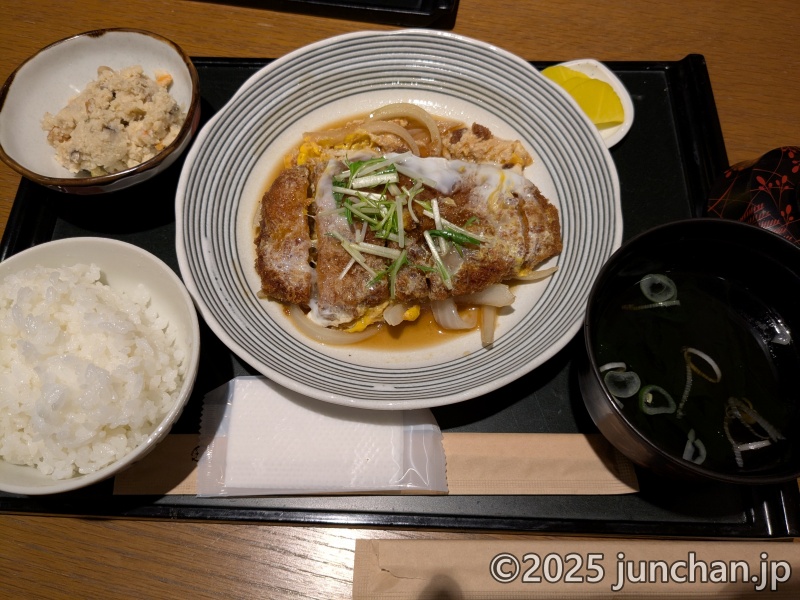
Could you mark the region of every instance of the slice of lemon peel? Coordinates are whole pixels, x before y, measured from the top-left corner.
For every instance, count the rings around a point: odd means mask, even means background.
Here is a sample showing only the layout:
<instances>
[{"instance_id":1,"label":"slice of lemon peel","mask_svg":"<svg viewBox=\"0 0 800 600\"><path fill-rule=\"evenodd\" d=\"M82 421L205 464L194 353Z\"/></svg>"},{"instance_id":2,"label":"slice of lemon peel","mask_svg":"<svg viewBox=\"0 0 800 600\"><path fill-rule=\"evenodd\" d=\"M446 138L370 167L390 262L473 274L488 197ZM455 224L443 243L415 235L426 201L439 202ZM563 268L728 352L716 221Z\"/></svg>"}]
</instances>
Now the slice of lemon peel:
<instances>
[{"instance_id":1,"label":"slice of lemon peel","mask_svg":"<svg viewBox=\"0 0 800 600\"><path fill-rule=\"evenodd\" d=\"M541 73L569 92L597 128L602 129L620 125L624 120L624 111L621 100L612 87L607 82L591 78L586 74L561 65L555 65L544 69Z\"/></svg>"}]
</instances>

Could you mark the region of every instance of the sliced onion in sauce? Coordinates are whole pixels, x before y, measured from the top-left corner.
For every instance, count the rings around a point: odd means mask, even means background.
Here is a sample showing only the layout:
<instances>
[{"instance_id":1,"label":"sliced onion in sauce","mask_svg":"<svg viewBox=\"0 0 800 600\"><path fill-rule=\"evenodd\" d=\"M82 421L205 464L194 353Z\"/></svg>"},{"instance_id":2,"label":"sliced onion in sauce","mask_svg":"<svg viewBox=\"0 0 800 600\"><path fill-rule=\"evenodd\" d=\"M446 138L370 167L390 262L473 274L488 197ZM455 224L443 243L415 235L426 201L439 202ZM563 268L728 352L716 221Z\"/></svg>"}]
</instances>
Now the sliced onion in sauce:
<instances>
[{"instance_id":1,"label":"sliced onion in sauce","mask_svg":"<svg viewBox=\"0 0 800 600\"><path fill-rule=\"evenodd\" d=\"M479 292L463 295L456 299L458 304L487 305L494 307L502 307L509 306L514 303L515 297L508 285L502 284L493 284Z\"/></svg>"},{"instance_id":2,"label":"sliced onion in sauce","mask_svg":"<svg viewBox=\"0 0 800 600\"><path fill-rule=\"evenodd\" d=\"M406 145L413 154L419 156L420 152L419 146L406 129L396 123L389 121L375 121L373 122L367 122L362 125L364 130L374 134L389 133L399 137Z\"/></svg>"},{"instance_id":3,"label":"sliced onion in sauce","mask_svg":"<svg viewBox=\"0 0 800 600\"><path fill-rule=\"evenodd\" d=\"M497 308L490 305L485 305L481 307L481 319L480 323L481 339L482 346L488 348L493 344L495 336L495 331Z\"/></svg>"},{"instance_id":4,"label":"sliced onion in sauce","mask_svg":"<svg viewBox=\"0 0 800 600\"><path fill-rule=\"evenodd\" d=\"M516 280L529 282L533 281L537 281L546 278L553 274L558 270L558 266L554 266L549 268L539 269L533 271L525 275L518 275L514 277Z\"/></svg>"},{"instance_id":5,"label":"sliced onion in sauce","mask_svg":"<svg viewBox=\"0 0 800 600\"><path fill-rule=\"evenodd\" d=\"M383 313L383 317L387 324L391 326L395 326L402 323L405 313L407 309L405 305L401 303L396 303L386 308Z\"/></svg>"},{"instance_id":6,"label":"sliced onion in sauce","mask_svg":"<svg viewBox=\"0 0 800 600\"><path fill-rule=\"evenodd\" d=\"M401 103L388 104L376 110L370 115L370 119L381 119L410 118L416 120L427 128L431 142L430 156L440 156L442 147L441 135L435 121L427 111L414 104L401 102Z\"/></svg>"},{"instance_id":7,"label":"sliced onion in sauce","mask_svg":"<svg viewBox=\"0 0 800 600\"><path fill-rule=\"evenodd\" d=\"M347 137L359 132L359 131L376 135L384 133L388 133L399 137L407 146L412 153L419 156L420 152L418 145L406 129L396 123L389 121L377 120L358 123L340 128L314 132L308 132L304 133L304 139L319 144L325 144L333 146L345 143Z\"/></svg>"},{"instance_id":8,"label":"sliced onion in sauce","mask_svg":"<svg viewBox=\"0 0 800 600\"><path fill-rule=\"evenodd\" d=\"M360 332L348 332L323 326L313 322L308 318L300 307L296 305L290 305L290 316L299 330L310 337L320 342L335 345L345 345L359 342L369 338L377 334L380 329L376 326L371 326Z\"/></svg>"},{"instance_id":9,"label":"sliced onion in sauce","mask_svg":"<svg viewBox=\"0 0 800 600\"><path fill-rule=\"evenodd\" d=\"M474 311L469 313L466 319L459 314L457 306L453 298L447 298L447 299L431 302L431 307L433 315L438 325L445 329L457 330L472 329L476 327L477 323L477 315Z\"/></svg>"}]
</instances>

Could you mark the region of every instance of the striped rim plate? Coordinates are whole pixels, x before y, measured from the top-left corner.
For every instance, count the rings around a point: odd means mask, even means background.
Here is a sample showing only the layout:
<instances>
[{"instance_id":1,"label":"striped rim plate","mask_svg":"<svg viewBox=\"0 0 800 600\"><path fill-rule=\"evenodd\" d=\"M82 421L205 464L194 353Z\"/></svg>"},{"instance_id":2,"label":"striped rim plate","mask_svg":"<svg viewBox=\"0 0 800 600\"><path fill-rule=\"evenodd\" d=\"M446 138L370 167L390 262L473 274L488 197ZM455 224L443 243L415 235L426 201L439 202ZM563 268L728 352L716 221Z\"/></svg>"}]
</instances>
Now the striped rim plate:
<instances>
[{"instance_id":1,"label":"striped rim plate","mask_svg":"<svg viewBox=\"0 0 800 600\"><path fill-rule=\"evenodd\" d=\"M252 76L198 134L183 167L176 198L178 260L184 280L209 328L240 358L262 374L299 393L333 403L379 409L410 409L455 403L493 391L531 371L561 350L579 332L590 287L601 266L620 244L622 232L618 175L601 137L572 99L525 61L497 47L448 32L417 30L345 34L307 46L276 60ZM255 272L254 219L260 197L288 151L306 131L322 128L390 102L414 102L439 115L488 126L496 136L522 140L536 161L525 173L559 209L565 249L554 261L560 270L547 281L517 286L513 310L499 316L496 340L491 349L482 349L477 331L424 350L365 351L357 346L329 347L303 337L289 322L281 306L258 297L259 281Z\"/></svg>"}]
</instances>

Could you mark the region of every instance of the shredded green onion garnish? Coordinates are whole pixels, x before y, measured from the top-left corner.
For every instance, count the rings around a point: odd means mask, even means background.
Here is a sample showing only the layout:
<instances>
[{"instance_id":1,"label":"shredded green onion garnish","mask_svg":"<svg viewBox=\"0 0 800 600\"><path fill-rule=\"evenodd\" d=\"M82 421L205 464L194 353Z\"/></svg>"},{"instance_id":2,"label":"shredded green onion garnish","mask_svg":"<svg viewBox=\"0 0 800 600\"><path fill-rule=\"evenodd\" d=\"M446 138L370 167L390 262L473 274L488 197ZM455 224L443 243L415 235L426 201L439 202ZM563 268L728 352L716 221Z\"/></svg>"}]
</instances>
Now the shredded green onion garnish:
<instances>
[{"instance_id":1,"label":"shredded green onion garnish","mask_svg":"<svg viewBox=\"0 0 800 600\"><path fill-rule=\"evenodd\" d=\"M379 224L378 220L370 215L368 210L365 210L365 204L354 204L345 200L344 206L348 222L352 225L354 216L360 220L375 226Z\"/></svg>"},{"instance_id":2,"label":"shredded green onion garnish","mask_svg":"<svg viewBox=\"0 0 800 600\"><path fill-rule=\"evenodd\" d=\"M674 413L676 409L676 403L670 394L662 387L655 385L647 385L640 390L639 395L639 400L640 410L648 415L669 414ZM659 395L662 399L662 402L658 404L656 399Z\"/></svg>"},{"instance_id":3,"label":"shredded green onion garnish","mask_svg":"<svg viewBox=\"0 0 800 600\"><path fill-rule=\"evenodd\" d=\"M447 289L452 289L453 287L451 276L438 251L435 244L430 230L423 233L423 235L430 250L437 270L441 278L443 283Z\"/></svg>"},{"instance_id":4,"label":"shredded green onion garnish","mask_svg":"<svg viewBox=\"0 0 800 600\"><path fill-rule=\"evenodd\" d=\"M402 191L407 197L407 208L413 221L418 224L419 220L414 211L413 206L415 197L418 193L422 191L423 187L422 183L417 180L410 190L402 187Z\"/></svg>"},{"instance_id":5,"label":"shredded green onion garnish","mask_svg":"<svg viewBox=\"0 0 800 600\"><path fill-rule=\"evenodd\" d=\"M403 220L403 210L404 204L402 198L399 196L395 196L395 213L397 216L398 223L397 232L397 243L401 249L405 247L405 230Z\"/></svg>"},{"instance_id":6,"label":"shredded green onion garnish","mask_svg":"<svg viewBox=\"0 0 800 600\"><path fill-rule=\"evenodd\" d=\"M337 208L324 213L343 215L351 227L359 222L369 228L375 238L396 243L399 249L364 242L365 228L355 242L348 240L338 233L332 234L352 258L339 277L343 278L354 264L359 264L371 275L370 284L388 276L391 297L394 298L396 277L402 267L409 264L405 248L407 241L403 214L407 210L412 221L419 224L419 218L414 209L415 204L420 205L423 214L434 220L435 228L422 233L431 253L434 267L411 265L427 272L438 272L446 289L453 289L452 277L442 258L453 247L462 256L464 246L482 244L487 238L464 229L477 221L473 216L462 228L444 219L439 212L439 200L421 201L416 198L426 185L433 185L418 174L409 173L396 163L403 155L391 158L381 157L368 160L345 162L347 169L333 177L332 188ZM376 272L365 263L364 254L372 254L392 261L386 269ZM399 186L399 176L401 172L414 180L412 187ZM453 204L453 199L445 198L444 203Z\"/></svg>"},{"instance_id":7,"label":"shredded green onion garnish","mask_svg":"<svg viewBox=\"0 0 800 600\"><path fill-rule=\"evenodd\" d=\"M413 264L411 266L417 269L426 273L436 272L436 268L428 266L429 265L419 264Z\"/></svg>"},{"instance_id":8,"label":"shredded green onion garnish","mask_svg":"<svg viewBox=\"0 0 800 600\"><path fill-rule=\"evenodd\" d=\"M440 215L439 209L438 200L434 199L431 204L432 204L432 209L435 227L436 227L436 230L443 230L442 219ZM445 237L438 237L439 241L439 249L442 254L446 254L448 249Z\"/></svg>"},{"instance_id":9,"label":"shredded green onion garnish","mask_svg":"<svg viewBox=\"0 0 800 600\"><path fill-rule=\"evenodd\" d=\"M488 238L477 233L469 231L463 227L460 227L447 220L442 218L441 221L443 228L469 236L477 241L469 243L477 244L488 241ZM431 209L426 208L422 213L432 219L435 218ZM472 216L464 225L468 226L477 220ZM423 206L423 203L418 201L417 203Z\"/></svg>"},{"instance_id":10,"label":"shredded green onion garnish","mask_svg":"<svg viewBox=\"0 0 800 600\"><path fill-rule=\"evenodd\" d=\"M634 371L626 371L623 367L621 370L612 369L606 372L603 379L605 385L610 394L616 398L628 398L633 396L638 393L641 386L641 381L639 377Z\"/></svg>"},{"instance_id":11,"label":"shredded green onion garnish","mask_svg":"<svg viewBox=\"0 0 800 600\"><path fill-rule=\"evenodd\" d=\"M472 235L456 231L455 231L448 228L443 230L435 229L429 230L430 234L453 243L460 246L469 245L480 245L480 240L472 236Z\"/></svg>"},{"instance_id":12,"label":"shredded green onion garnish","mask_svg":"<svg viewBox=\"0 0 800 600\"><path fill-rule=\"evenodd\" d=\"M407 256L407 250L403 250L388 268L379 272L371 279L370 284L380 281L384 276L388 276L390 298L394 300L396 293L396 284L397 274L404 265L408 263Z\"/></svg>"},{"instance_id":13,"label":"shredded green onion garnish","mask_svg":"<svg viewBox=\"0 0 800 600\"><path fill-rule=\"evenodd\" d=\"M388 172L398 172L393 160L383 157L379 157L362 161L355 161L347 163L348 170L340 174L339 178L345 178L351 180L374 173L379 172L383 173Z\"/></svg>"},{"instance_id":14,"label":"shredded green onion garnish","mask_svg":"<svg viewBox=\"0 0 800 600\"><path fill-rule=\"evenodd\" d=\"M383 185L398 182L398 177L396 171L389 173L379 173L371 175L363 176L356 178L351 178L350 183L350 187L354 189L370 188L379 185Z\"/></svg>"},{"instance_id":15,"label":"shredded green onion garnish","mask_svg":"<svg viewBox=\"0 0 800 600\"><path fill-rule=\"evenodd\" d=\"M356 243L351 243L356 249L362 252L375 255L394 260L398 258L401 252L402 251L396 249L369 243L364 241Z\"/></svg>"},{"instance_id":16,"label":"shredded green onion garnish","mask_svg":"<svg viewBox=\"0 0 800 600\"><path fill-rule=\"evenodd\" d=\"M363 256L358 248L358 244L352 242L343 237L342 235L337 232L330 233L330 235L339 241L343 247L359 265L363 267L371 276L375 277L375 271L367 265Z\"/></svg>"},{"instance_id":17,"label":"shredded green onion garnish","mask_svg":"<svg viewBox=\"0 0 800 600\"><path fill-rule=\"evenodd\" d=\"M677 288L673 280L665 275L659 274L648 274L641 279L639 283L640 290L649 303L640 305L634 304L626 304L621 307L625 310L641 310L657 308L664 308L674 306L680 306L680 302L677 298Z\"/></svg>"},{"instance_id":18,"label":"shredded green onion garnish","mask_svg":"<svg viewBox=\"0 0 800 600\"><path fill-rule=\"evenodd\" d=\"M647 274L640 282L640 288L643 294L650 302L658 304L668 301L675 300L677 296L677 288L672 279L662 274Z\"/></svg>"}]
</instances>

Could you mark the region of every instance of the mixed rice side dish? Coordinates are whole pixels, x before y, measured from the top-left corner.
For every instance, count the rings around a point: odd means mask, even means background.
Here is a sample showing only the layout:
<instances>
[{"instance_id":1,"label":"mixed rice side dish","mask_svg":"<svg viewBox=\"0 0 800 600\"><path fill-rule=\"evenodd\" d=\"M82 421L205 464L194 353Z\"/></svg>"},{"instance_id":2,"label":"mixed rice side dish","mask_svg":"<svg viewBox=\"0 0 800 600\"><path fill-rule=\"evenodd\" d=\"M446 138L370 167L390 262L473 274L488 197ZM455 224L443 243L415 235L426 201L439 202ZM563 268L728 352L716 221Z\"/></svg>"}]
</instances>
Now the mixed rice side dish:
<instances>
[{"instance_id":1,"label":"mixed rice side dish","mask_svg":"<svg viewBox=\"0 0 800 600\"><path fill-rule=\"evenodd\" d=\"M142 284L131 294L122 293L101 282L101 271L95 264L57 268L36 267L5 277L0 284L0 459L10 463L31 466L58 480L93 472L122 458L147 439L173 406L186 372L186 355L176 342L173 327L151 307L149 293Z\"/></svg>"}]
</instances>

